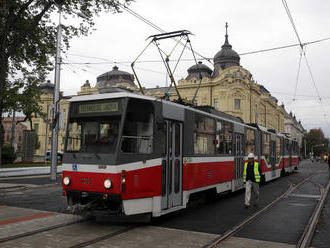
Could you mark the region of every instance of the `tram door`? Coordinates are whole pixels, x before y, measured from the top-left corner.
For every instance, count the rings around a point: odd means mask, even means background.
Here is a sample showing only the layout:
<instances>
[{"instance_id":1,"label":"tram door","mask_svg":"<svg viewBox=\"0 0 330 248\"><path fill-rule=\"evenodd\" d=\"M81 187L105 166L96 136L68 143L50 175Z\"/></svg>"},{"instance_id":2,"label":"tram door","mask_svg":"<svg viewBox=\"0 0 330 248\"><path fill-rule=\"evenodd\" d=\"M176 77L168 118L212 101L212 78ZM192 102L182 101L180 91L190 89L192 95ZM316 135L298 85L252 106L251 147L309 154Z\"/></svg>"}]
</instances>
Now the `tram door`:
<instances>
[{"instance_id":1,"label":"tram door","mask_svg":"<svg viewBox=\"0 0 330 248\"><path fill-rule=\"evenodd\" d=\"M244 160L244 134L234 133L234 168L235 172L234 181L234 190L238 189L243 187L243 180Z\"/></svg>"},{"instance_id":2,"label":"tram door","mask_svg":"<svg viewBox=\"0 0 330 248\"><path fill-rule=\"evenodd\" d=\"M291 173L292 169L292 149L293 147L292 142L293 141L289 140L289 170Z\"/></svg>"},{"instance_id":3,"label":"tram door","mask_svg":"<svg viewBox=\"0 0 330 248\"><path fill-rule=\"evenodd\" d=\"M270 161L272 169L272 177L275 177L276 175L275 169L276 159L276 148L275 135L271 134L270 151Z\"/></svg>"},{"instance_id":4,"label":"tram door","mask_svg":"<svg viewBox=\"0 0 330 248\"><path fill-rule=\"evenodd\" d=\"M165 155L162 161L162 193L161 208L166 209L182 205L182 155L183 133L183 125L181 122L166 120L164 125L165 143Z\"/></svg>"}]
</instances>

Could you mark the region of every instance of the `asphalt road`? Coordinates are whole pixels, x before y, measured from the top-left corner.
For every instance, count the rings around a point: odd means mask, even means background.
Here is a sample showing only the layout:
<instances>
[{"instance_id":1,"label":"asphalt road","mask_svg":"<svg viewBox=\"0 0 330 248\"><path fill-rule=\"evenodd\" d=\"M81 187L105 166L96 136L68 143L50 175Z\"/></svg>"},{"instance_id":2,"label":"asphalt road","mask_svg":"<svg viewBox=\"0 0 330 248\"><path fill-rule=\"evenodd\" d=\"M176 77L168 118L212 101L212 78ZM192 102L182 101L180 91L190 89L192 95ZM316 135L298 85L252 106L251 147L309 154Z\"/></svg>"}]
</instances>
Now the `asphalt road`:
<instances>
[{"instance_id":1,"label":"asphalt road","mask_svg":"<svg viewBox=\"0 0 330 248\"><path fill-rule=\"evenodd\" d=\"M243 228L236 236L238 237L262 240L292 244L296 244L317 202L317 198L319 193L319 184L325 186L329 180L329 171L327 165L323 163L312 163L308 161L303 161L298 171L291 175L275 180L260 187L260 200L259 209L263 207L284 193L288 188L291 183L296 184L308 176L313 175L311 181L305 184L292 195L282 201ZM244 193L242 191L210 198L206 197L192 203L187 209L163 216L152 220L151 225L156 226L215 234L221 234L239 223L258 210L257 208L252 207L248 209L244 209ZM27 178L14 178L0 179L0 184L4 183L17 184L33 184L37 187L24 190L18 188L11 191L0 190L0 205L4 205L50 211L62 212L66 212L66 199L61 195L62 191L59 184L50 183L48 177L37 178L29 177ZM313 247L329 247L330 241L330 200L328 196L326 206L322 213L313 241Z\"/></svg>"}]
</instances>

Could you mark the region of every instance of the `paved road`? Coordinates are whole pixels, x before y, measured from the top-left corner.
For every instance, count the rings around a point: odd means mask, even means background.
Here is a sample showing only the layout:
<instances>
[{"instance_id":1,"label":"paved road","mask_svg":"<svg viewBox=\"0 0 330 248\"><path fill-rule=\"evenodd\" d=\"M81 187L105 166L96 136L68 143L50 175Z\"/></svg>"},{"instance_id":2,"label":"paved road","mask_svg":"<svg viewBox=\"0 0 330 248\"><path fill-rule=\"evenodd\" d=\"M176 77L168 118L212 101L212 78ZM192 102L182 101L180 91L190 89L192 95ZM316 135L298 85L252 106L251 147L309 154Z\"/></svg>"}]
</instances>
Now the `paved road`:
<instances>
[{"instance_id":1,"label":"paved road","mask_svg":"<svg viewBox=\"0 0 330 248\"><path fill-rule=\"evenodd\" d=\"M291 183L296 184L311 175L313 175L311 181L305 184L286 199L280 202L268 211L264 213L256 220L251 222L236 235L236 239L246 243L249 240L260 240L272 242L279 244L296 244L317 202L319 193L319 184L325 186L329 180L329 172L327 166L323 163L311 163L306 161L301 163L300 169L292 175L281 178L262 186L260 189L261 196L259 208L263 207L275 199L286 191ZM244 195L242 191L231 194L228 194L210 199L204 199L196 201L184 210L157 218L152 220L151 226L160 228L179 229L183 231L188 231L218 235L223 233L239 223L259 209L256 208L244 209L243 199ZM37 178L30 177L25 179L14 178L0 179L0 201L0 205L4 205L36 209L40 210L53 211L64 213L66 210L66 204L65 200L61 195L61 189L59 184L50 184L47 177ZM326 208L323 211L313 243L313 247L329 247L330 237L328 234L330 230L330 200L328 196ZM35 185L34 189L27 186L23 191L18 188L13 188L1 189L3 184L11 185L24 184Z\"/></svg>"}]
</instances>

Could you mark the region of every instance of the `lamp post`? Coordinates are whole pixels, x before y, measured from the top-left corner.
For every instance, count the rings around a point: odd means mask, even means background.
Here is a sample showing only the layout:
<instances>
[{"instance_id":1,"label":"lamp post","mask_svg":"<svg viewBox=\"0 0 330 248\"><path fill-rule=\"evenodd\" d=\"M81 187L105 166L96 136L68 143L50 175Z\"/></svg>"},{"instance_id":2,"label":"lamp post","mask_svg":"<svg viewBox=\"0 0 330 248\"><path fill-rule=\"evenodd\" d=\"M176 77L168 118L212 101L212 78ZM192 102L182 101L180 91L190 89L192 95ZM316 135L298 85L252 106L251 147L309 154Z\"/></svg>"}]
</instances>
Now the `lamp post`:
<instances>
[{"instance_id":1,"label":"lamp post","mask_svg":"<svg viewBox=\"0 0 330 248\"><path fill-rule=\"evenodd\" d=\"M59 110L60 82L61 59L61 47L62 31L61 22L62 8L61 4L58 4L59 17L59 21L57 29L57 36L56 51L55 64L54 93L53 112L52 135L51 161L50 174L50 181L56 181L57 167L57 160L58 142L59 120L60 115ZM78 13L74 11L72 12L76 14L81 18L88 19L88 16L82 13Z\"/></svg>"},{"instance_id":2,"label":"lamp post","mask_svg":"<svg viewBox=\"0 0 330 248\"><path fill-rule=\"evenodd\" d=\"M57 36L56 51L55 64L54 93L53 112L52 135L52 142L51 157L50 180L52 181L56 181L57 167L57 159L58 139L58 135L59 113L59 101L60 77L61 55L61 40L62 36L61 19L62 9L61 5L58 5L59 17L59 21L57 29Z\"/></svg>"}]
</instances>

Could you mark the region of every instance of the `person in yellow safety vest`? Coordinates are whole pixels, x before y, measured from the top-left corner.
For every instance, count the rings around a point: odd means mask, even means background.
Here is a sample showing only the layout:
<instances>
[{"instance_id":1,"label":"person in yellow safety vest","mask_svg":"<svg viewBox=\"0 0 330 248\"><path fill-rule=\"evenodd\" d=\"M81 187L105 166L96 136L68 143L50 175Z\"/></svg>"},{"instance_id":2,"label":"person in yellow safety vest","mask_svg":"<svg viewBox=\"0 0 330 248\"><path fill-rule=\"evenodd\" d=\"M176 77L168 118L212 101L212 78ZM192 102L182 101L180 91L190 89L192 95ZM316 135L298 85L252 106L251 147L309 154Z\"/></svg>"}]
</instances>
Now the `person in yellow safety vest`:
<instances>
[{"instance_id":1,"label":"person in yellow safety vest","mask_svg":"<svg viewBox=\"0 0 330 248\"><path fill-rule=\"evenodd\" d=\"M248 157L248 161L244 165L243 177L243 181L245 184L245 208L249 208L250 204L251 196L251 187L253 192L254 198L254 206L258 206L259 202L259 185L261 177L261 171L258 162L254 161L254 154L249 152Z\"/></svg>"},{"instance_id":2,"label":"person in yellow safety vest","mask_svg":"<svg viewBox=\"0 0 330 248\"><path fill-rule=\"evenodd\" d=\"M327 155L324 155L323 159L324 157L324 162L327 162Z\"/></svg>"}]
</instances>

